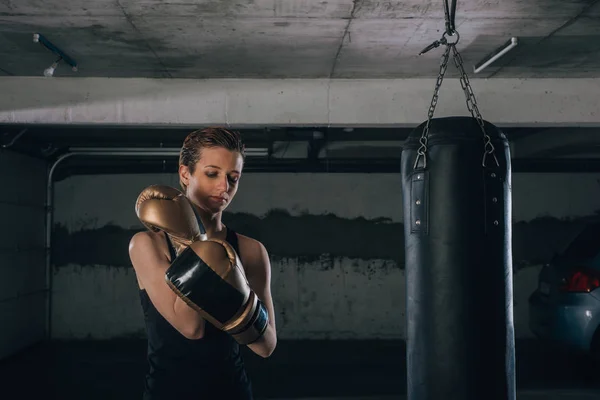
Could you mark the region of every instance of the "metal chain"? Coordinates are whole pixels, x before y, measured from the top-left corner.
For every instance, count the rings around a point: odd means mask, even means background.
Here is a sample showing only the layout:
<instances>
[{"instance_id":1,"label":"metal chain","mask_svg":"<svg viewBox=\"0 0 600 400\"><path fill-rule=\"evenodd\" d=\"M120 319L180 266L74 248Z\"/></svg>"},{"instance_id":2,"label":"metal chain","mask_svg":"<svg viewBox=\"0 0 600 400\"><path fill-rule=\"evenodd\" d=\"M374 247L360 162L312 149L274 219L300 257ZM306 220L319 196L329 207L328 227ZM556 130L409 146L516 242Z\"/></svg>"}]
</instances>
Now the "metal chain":
<instances>
[{"instance_id":1,"label":"metal chain","mask_svg":"<svg viewBox=\"0 0 600 400\"><path fill-rule=\"evenodd\" d=\"M426 157L429 128L437 103L439 95L439 91L446 72L450 52L452 49L454 63L460 73L460 83L466 98L466 105L472 116L477 122L480 127L484 137L484 151L482 163L483 167L487 166L486 164L488 155L492 155L497 167L499 163L495 153L495 148L492 143L490 137L485 130L485 125L480 113L475 96L464 68L462 58L455 46L459 39L458 32L454 32L452 36L456 35L456 41L453 43L449 43L446 38L447 33L445 32L440 40L434 42L419 53L423 54L433 49L438 47L442 44L446 45L446 49L443 55L440 65L440 69L428 113L428 118L420 139L420 146L417 152L417 156L415 160L414 167L416 170L420 158L423 157L423 168L426 168Z\"/></svg>"},{"instance_id":2,"label":"metal chain","mask_svg":"<svg viewBox=\"0 0 600 400\"><path fill-rule=\"evenodd\" d=\"M418 149L414 165L414 169L416 169L420 158L423 157L423 168L425 168L427 163L427 150L429 127L437 104L440 88L446 72L450 52L452 49L454 62L460 73L460 83L466 98L467 107L474 119L476 119L482 131L484 138L484 151L482 163L483 167L486 167L487 156L491 154L495 160L496 166L500 166L498 160L495 154L495 150L490 137L485 130L485 125L478 108L477 102L475 96L464 68L462 59L456 47L460 37L455 28L455 22L456 0L444 0L444 6L446 29L441 39L435 41L420 52L419 55L425 54L431 50L438 47L443 44L446 48L442 58L433 96L431 102L428 113L428 118L419 141L421 145ZM453 43L449 43L446 37L447 36L456 38Z\"/></svg>"},{"instance_id":3,"label":"metal chain","mask_svg":"<svg viewBox=\"0 0 600 400\"><path fill-rule=\"evenodd\" d=\"M439 96L439 91L443 81L446 72L449 59L450 49L451 46L447 45L440 63L440 67L433 95L428 112L428 118L420 139L421 145L418 150L414 165L414 169L416 170L420 157L423 157L423 168L426 168L427 160L426 156L429 126L435 110ZM441 39L445 42L445 36Z\"/></svg>"},{"instance_id":4,"label":"metal chain","mask_svg":"<svg viewBox=\"0 0 600 400\"><path fill-rule=\"evenodd\" d=\"M480 113L474 93L470 84L469 79L464 69L462 58L454 44L452 44L447 47L452 47L453 55L453 59L456 66L460 73L460 83L466 98L466 105L472 116L472 117L476 119L481 129L484 136L484 152L482 164L486 168L486 159L489 154L493 156L497 167L500 164L494 152L495 148L491 142L490 136L486 133L484 123Z\"/></svg>"}]
</instances>

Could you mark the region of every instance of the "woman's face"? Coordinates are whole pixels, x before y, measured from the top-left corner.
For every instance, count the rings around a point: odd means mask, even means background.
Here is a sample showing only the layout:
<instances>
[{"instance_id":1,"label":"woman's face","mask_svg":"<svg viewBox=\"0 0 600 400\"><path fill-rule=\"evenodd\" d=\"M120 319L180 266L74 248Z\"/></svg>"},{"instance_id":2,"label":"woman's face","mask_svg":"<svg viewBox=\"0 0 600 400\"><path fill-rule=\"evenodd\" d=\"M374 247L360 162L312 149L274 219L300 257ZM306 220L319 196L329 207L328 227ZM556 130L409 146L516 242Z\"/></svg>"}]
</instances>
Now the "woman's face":
<instances>
[{"instance_id":1,"label":"woman's face","mask_svg":"<svg viewBox=\"0 0 600 400\"><path fill-rule=\"evenodd\" d=\"M221 147L215 148L202 148L200 159L197 163L193 174L191 174L188 168L181 165L179 170L181 179L187 187L187 196L202 209L214 213L222 211L229 205L236 193L243 166L243 159L240 153L236 151L231 151Z\"/></svg>"}]
</instances>

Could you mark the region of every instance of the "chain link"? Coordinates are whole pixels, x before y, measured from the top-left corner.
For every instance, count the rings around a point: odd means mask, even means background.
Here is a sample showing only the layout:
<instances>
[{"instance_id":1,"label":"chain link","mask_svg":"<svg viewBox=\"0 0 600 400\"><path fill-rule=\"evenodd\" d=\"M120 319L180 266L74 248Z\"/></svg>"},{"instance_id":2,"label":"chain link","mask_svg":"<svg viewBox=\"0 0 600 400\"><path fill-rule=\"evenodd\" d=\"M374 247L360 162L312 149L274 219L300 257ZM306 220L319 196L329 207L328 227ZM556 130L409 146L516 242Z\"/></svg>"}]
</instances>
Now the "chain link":
<instances>
[{"instance_id":1,"label":"chain link","mask_svg":"<svg viewBox=\"0 0 600 400\"><path fill-rule=\"evenodd\" d=\"M452 45L453 56L453 58L455 65L459 71L460 75L460 83L466 98L466 105L472 116L472 117L476 119L482 131L484 138L484 153L482 162L482 166L486 167L486 159L489 154L493 155L497 167L500 165L494 152L495 148L492 143L490 138L485 129L484 122L479 111L476 99L463 65L462 58L455 45Z\"/></svg>"},{"instance_id":2,"label":"chain link","mask_svg":"<svg viewBox=\"0 0 600 400\"><path fill-rule=\"evenodd\" d=\"M428 118L420 139L421 146L419 148L417 152L417 156L415 160L414 167L416 169L420 158L423 157L423 168L426 167L427 160L426 156L429 127L432 118L433 118L439 95L439 91L443 81L447 68L450 52L450 46L447 45L440 63L440 67L433 95L428 112Z\"/></svg>"},{"instance_id":3,"label":"chain link","mask_svg":"<svg viewBox=\"0 0 600 400\"><path fill-rule=\"evenodd\" d=\"M460 83L466 98L466 105L473 118L475 118L482 131L484 138L484 151L482 164L485 168L488 155L492 155L497 166L499 166L498 160L495 154L495 148L492 143L490 136L486 133L484 121L479 110L475 96L464 68L462 58L455 46L458 41L458 32L452 32L457 35L457 40L453 43L448 43L446 39L446 31L440 40L425 48L421 53L422 54L442 44L447 45L442 58L434 92L428 112L428 118L419 141L421 145L418 150L414 166L416 170L420 158L423 157L423 168L426 167L427 160L426 156L428 140L429 126L434 114L439 96L439 91L445 75L449 59L450 51L452 51L454 63L460 74Z\"/></svg>"}]
</instances>

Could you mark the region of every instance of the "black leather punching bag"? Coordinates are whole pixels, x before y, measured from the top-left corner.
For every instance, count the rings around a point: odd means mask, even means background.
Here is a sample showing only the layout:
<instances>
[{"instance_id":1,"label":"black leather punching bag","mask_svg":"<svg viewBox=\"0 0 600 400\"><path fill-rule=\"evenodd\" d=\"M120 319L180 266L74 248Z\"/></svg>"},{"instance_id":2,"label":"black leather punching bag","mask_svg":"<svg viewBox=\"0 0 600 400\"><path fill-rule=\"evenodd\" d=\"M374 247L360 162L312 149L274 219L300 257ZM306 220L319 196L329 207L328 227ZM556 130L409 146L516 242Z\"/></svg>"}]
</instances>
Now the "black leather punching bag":
<instances>
[{"instance_id":1,"label":"black leather punching bag","mask_svg":"<svg viewBox=\"0 0 600 400\"><path fill-rule=\"evenodd\" d=\"M402 174L407 300L407 346L408 400L512 400L516 398L515 386L511 232L511 173L509 145L503 133L496 126L484 121L485 131L495 149L493 154L488 154L483 167L485 136L476 119L469 117L432 118L427 137L425 154L415 163L422 144L421 138L425 122L415 129L406 140L402 153Z\"/></svg>"}]
</instances>

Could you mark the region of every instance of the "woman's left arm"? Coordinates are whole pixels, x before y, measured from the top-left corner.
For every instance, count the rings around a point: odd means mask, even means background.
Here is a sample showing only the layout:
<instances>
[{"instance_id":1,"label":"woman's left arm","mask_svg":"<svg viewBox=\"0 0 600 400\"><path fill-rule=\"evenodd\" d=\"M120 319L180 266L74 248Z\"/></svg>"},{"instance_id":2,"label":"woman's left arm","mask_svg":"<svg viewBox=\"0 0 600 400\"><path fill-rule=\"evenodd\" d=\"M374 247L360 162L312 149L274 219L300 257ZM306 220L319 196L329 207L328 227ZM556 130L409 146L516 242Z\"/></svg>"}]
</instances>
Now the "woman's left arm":
<instances>
[{"instance_id":1,"label":"woman's left arm","mask_svg":"<svg viewBox=\"0 0 600 400\"><path fill-rule=\"evenodd\" d=\"M277 344L277 338L274 307L271 292L271 268L270 259L267 251L263 244L250 238L252 250L241 253L249 255L244 262L244 267L250 287L256 294L268 311L269 317L268 326L263 335L256 341L248 345L251 350L258 355L264 358L269 357L275 349Z\"/></svg>"}]
</instances>

